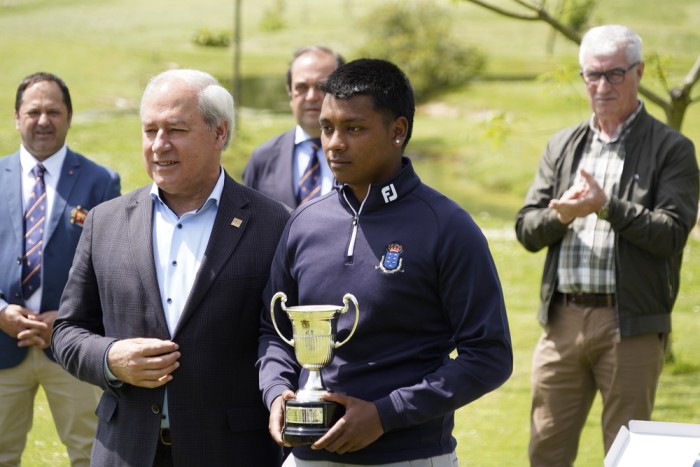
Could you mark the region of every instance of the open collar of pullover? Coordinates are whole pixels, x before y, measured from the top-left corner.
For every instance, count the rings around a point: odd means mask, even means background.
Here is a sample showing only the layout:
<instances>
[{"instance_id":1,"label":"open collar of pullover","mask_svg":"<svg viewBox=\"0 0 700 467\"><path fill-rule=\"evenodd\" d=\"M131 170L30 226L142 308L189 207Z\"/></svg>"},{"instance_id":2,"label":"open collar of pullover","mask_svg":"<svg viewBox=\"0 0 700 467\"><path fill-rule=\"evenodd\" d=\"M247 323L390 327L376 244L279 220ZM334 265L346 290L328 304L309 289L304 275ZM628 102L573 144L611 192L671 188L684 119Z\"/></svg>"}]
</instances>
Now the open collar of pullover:
<instances>
[{"instance_id":1,"label":"open collar of pullover","mask_svg":"<svg viewBox=\"0 0 700 467\"><path fill-rule=\"evenodd\" d=\"M399 201L415 189L421 182L414 170L410 159L403 157L401 170L393 177L387 181L380 183L375 183L371 184L366 197L364 201L356 199L352 193L351 189L346 185L340 186L340 196L345 202L357 218L362 213L369 212L380 209L385 206Z\"/></svg>"}]
</instances>

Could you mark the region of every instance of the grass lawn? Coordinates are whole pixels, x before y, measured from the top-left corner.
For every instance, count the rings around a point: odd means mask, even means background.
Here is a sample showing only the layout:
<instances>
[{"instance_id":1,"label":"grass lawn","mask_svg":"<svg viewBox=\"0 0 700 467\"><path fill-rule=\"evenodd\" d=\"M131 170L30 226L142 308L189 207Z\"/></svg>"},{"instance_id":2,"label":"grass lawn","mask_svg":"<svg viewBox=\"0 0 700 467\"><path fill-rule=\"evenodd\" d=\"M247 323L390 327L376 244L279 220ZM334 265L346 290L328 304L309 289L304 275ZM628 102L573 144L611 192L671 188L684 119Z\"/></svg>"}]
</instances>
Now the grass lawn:
<instances>
[{"instance_id":1,"label":"grass lawn","mask_svg":"<svg viewBox=\"0 0 700 467\"><path fill-rule=\"evenodd\" d=\"M33 426L27 440L27 444L22 459L22 465L26 467L51 467L70 466L67 453L64 445L60 442L43 389L39 388L35 401Z\"/></svg>"},{"instance_id":2,"label":"grass lawn","mask_svg":"<svg viewBox=\"0 0 700 467\"><path fill-rule=\"evenodd\" d=\"M558 37L548 52L549 30L542 24L509 20L461 1L435 0L450 10L458 26L450 33L483 50L488 56L487 74L492 77L532 76L567 69L568 79L552 81L486 79L447 93L418 108L413 139L407 149L424 181L461 203L487 232L504 287L515 350L515 372L501 389L458 411L455 434L462 466L525 466L529 424L530 358L540 330L535 318L539 283L544 255L527 253L512 237L512 224L548 137L558 129L586 118L589 112L576 70L576 48ZM229 83L233 69L231 49L202 48L191 44L191 37L202 28L218 31L232 28L234 3L217 0L150 0L0 0L0 55L4 67L0 77L0 155L16 151L19 142L12 115L16 85L25 75L42 69L63 76L72 91L75 114L68 142L71 147L121 172L124 193L149 182L141 164L138 104L144 85L151 76L169 67L201 68ZM312 42L330 46L351 58L367 32L358 27L359 21L377 2L370 0L293 0L280 9L278 0L243 2L241 69L246 82L257 80L259 87L245 86L235 100L242 105L237 138L224 155L224 167L237 179L253 147L293 125L282 95L273 112L256 105L264 96L278 94L292 49ZM686 250L681 291L674 313L673 349L676 362L665 367L660 385L654 418L660 420L700 423L700 339L700 239L692 238ZM646 52L656 51L666 58L670 84L680 83L700 50L700 0L666 0L662 9L655 0L611 0L599 4L594 23L619 22L635 28L644 38ZM34 424L23 459L24 466L68 466L65 450L60 444L42 391L38 392ZM577 466L601 466L603 458L599 425L600 407L596 402L583 436ZM693 106L685 117L684 132L698 144L700 140L700 105ZM278 10L288 26L275 32L262 29L263 19ZM661 84L649 71L643 83L660 92ZM660 110L648 104L648 110L660 118ZM511 5L510 0L496 0L502 5Z\"/></svg>"}]
</instances>

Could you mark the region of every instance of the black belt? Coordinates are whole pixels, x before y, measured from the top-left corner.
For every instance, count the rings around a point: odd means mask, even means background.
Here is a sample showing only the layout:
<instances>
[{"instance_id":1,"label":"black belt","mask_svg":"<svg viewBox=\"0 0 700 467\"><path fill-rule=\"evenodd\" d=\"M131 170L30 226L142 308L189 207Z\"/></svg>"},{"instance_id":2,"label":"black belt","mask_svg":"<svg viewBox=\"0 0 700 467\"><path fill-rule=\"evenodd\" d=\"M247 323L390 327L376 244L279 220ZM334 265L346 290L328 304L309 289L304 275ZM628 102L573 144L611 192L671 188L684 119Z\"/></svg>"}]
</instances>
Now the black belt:
<instances>
[{"instance_id":1,"label":"black belt","mask_svg":"<svg viewBox=\"0 0 700 467\"><path fill-rule=\"evenodd\" d=\"M573 304L590 307L611 307L615 305L615 294L581 293L560 293L565 304Z\"/></svg>"},{"instance_id":2,"label":"black belt","mask_svg":"<svg viewBox=\"0 0 700 467\"><path fill-rule=\"evenodd\" d=\"M161 428L160 431L160 436L159 441L162 445L167 446L171 446L172 444L171 436L171 432L169 428Z\"/></svg>"}]
</instances>

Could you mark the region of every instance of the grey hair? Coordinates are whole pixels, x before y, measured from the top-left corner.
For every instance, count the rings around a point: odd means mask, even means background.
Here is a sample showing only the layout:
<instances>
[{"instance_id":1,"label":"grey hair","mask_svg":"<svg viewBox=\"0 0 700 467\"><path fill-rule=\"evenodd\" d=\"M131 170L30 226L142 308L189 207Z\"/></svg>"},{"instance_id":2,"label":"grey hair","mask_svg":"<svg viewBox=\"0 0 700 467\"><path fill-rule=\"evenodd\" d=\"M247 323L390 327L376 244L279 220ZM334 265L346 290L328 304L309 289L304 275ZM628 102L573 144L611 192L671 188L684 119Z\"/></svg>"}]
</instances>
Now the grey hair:
<instances>
[{"instance_id":1,"label":"grey hair","mask_svg":"<svg viewBox=\"0 0 700 467\"><path fill-rule=\"evenodd\" d=\"M579 63L582 68L586 57L592 57L609 56L614 54L623 48L629 65L642 61L642 40L639 35L629 28L621 25L603 25L588 30L582 39L579 50Z\"/></svg>"},{"instance_id":2,"label":"grey hair","mask_svg":"<svg viewBox=\"0 0 700 467\"><path fill-rule=\"evenodd\" d=\"M228 147L232 139L234 120L233 116L234 108L234 102L233 97L229 91L220 85L218 81L212 75L198 70L188 69L176 69L163 72L153 77L146 86L142 97L140 109L141 114L143 118L144 103L146 99L157 85L169 81L182 81L189 87L196 91L199 99L199 105L203 116L203 120L210 129L214 129L223 122L227 122L228 130L223 150Z\"/></svg>"}]
</instances>

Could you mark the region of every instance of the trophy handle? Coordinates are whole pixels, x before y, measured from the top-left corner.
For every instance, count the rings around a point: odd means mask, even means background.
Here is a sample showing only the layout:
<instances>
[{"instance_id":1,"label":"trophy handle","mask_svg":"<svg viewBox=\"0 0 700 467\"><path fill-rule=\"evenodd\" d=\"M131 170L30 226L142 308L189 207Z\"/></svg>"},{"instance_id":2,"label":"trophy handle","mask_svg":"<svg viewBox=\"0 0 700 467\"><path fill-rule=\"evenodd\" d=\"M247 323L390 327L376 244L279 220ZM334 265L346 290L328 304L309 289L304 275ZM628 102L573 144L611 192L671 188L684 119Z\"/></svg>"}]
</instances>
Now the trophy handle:
<instances>
[{"instance_id":1,"label":"trophy handle","mask_svg":"<svg viewBox=\"0 0 700 467\"><path fill-rule=\"evenodd\" d=\"M294 340L289 340L283 336L277 325L275 317L275 302L280 298L280 305L283 311L286 311L284 303L285 304L287 300L287 295L283 292L277 292L273 297L271 301L270 307L270 311L273 325L276 331L280 338L290 346L294 346Z\"/></svg>"},{"instance_id":2,"label":"trophy handle","mask_svg":"<svg viewBox=\"0 0 700 467\"><path fill-rule=\"evenodd\" d=\"M348 311L348 302L352 300L355 310L355 318L354 323L350 332L348 336L342 342L334 344L334 348L338 348L348 342L353 335L356 329L359 319L359 308L357 300L354 295L350 293L346 293L343 298L344 306L340 313L342 314Z\"/></svg>"}]
</instances>

